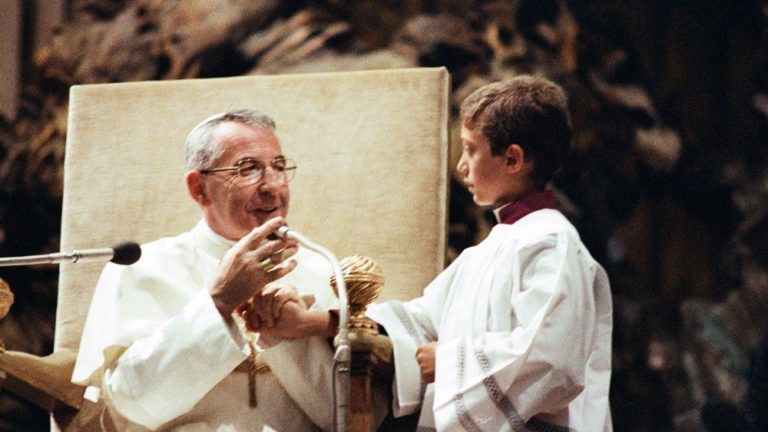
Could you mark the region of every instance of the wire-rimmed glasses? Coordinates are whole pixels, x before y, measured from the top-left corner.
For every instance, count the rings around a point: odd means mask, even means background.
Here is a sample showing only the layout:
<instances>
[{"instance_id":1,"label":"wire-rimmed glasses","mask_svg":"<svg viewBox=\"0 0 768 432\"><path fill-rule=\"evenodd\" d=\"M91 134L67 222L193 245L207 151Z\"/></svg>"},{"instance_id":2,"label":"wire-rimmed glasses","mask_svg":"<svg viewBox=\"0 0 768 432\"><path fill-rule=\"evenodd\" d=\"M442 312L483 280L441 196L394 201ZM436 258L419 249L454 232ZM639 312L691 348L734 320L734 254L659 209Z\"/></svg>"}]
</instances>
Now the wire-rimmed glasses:
<instances>
[{"instance_id":1,"label":"wire-rimmed glasses","mask_svg":"<svg viewBox=\"0 0 768 432\"><path fill-rule=\"evenodd\" d=\"M259 182L263 177L267 167L268 166L272 168L279 182L288 182L294 177L297 166L293 160L282 156L278 156L267 163L253 158L246 158L239 161L233 166L216 168L204 169L200 170L200 174L208 174L218 172L235 172L239 178L250 184Z\"/></svg>"}]
</instances>

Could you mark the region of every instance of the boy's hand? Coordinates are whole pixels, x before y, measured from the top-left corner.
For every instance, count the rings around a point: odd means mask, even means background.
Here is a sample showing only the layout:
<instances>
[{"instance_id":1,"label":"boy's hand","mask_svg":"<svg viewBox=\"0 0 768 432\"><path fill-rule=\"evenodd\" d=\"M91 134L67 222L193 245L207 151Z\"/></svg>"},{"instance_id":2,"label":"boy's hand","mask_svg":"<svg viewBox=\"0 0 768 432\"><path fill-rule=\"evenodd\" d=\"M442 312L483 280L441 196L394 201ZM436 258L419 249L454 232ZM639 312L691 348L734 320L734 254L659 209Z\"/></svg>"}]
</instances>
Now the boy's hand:
<instances>
[{"instance_id":1,"label":"boy's hand","mask_svg":"<svg viewBox=\"0 0 768 432\"><path fill-rule=\"evenodd\" d=\"M247 330L255 332L262 331L266 328L272 327L280 317L283 305L291 300L304 306L304 302L298 293L295 287L288 285L284 285L277 283L272 283L265 286L262 291L257 293L247 302L238 307L237 311L245 321Z\"/></svg>"},{"instance_id":2,"label":"boy's hand","mask_svg":"<svg viewBox=\"0 0 768 432\"><path fill-rule=\"evenodd\" d=\"M262 326L259 331L262 337L268 337L275 340L293 340L312 335L306 330L309 317L309 312L303 302L291 300L284 303L281 308L279 320L278 318L271 327Z\"/></svg>"},{"instance_id":3,"label":"boy's hand","mask_svg":"<svg viewBox=\"0 0 768 432\"><path fill-rule=\"evenodd\" d=\"M432 383L435 379L435 355L437 344L437 342L431 342L418 348L416 354L416 359L420 367L422 383Z\"/></svg>"}]
</instances>

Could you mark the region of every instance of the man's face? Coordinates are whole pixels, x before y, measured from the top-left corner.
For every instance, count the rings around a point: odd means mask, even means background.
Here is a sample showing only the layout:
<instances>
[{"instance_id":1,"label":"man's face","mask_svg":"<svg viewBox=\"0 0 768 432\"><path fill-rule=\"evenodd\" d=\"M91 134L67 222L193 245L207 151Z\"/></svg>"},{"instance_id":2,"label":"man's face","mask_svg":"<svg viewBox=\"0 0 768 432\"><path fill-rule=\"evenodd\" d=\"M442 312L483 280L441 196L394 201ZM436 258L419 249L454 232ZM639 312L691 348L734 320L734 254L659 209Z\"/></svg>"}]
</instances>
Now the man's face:
<instances>
[{"instance_id":1,"label":"man's face","mask_svg":"<svg viewBox=\"0 0 768 432\"><path fill-rule=\"evenodd\" d=\"M223 152L210 168L217 168L234 166L246 159L261 161L266 167L261 178L256 182L238 175L237 171L215 172L199 176L205 197L201 204L205 219L213 230L224 237L234 240L238 240L254 228L274 217L287 215L290 194L288 184L277 171L270 166L270 162L283 155L279 141L273 132L266 129L249 126L234 122L225 122L217 125L214 136Z\"/></svg>"},{"instance_id":2,"label":"man's face","mask_svg":"<svg viewBox=\"0 0 768 432\"><path fill-rule=\"evenodd\" d=\"M505 156L492 156L488 139L481 133L462 125L461 131L462 153L456 169L461 176L464 183L472 194L474 202L481 206L504 202L508 199L508 180L504 174Z\"/></svg>"}]
</instances>

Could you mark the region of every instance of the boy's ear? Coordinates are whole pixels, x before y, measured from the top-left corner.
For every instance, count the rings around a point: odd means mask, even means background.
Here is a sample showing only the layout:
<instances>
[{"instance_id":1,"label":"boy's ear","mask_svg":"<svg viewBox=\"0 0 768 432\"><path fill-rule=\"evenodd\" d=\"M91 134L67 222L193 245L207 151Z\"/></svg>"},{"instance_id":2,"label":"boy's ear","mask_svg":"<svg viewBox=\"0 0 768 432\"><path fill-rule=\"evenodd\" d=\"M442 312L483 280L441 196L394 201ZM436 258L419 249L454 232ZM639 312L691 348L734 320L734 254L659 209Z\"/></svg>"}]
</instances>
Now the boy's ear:
<instances>
[{"instance_id":1,"label":"boy's ear","mask_svg":"<svg viewBox=\"0 0 768 432\"><path fill-rule=\"evenodd\" d=\"M526 162L525 153L523 149L520 145L516 144L510 144L506 149L504 156L506 157L505 165L510 173L516 173L523 169Z\"/></svg>"}]
</instances>

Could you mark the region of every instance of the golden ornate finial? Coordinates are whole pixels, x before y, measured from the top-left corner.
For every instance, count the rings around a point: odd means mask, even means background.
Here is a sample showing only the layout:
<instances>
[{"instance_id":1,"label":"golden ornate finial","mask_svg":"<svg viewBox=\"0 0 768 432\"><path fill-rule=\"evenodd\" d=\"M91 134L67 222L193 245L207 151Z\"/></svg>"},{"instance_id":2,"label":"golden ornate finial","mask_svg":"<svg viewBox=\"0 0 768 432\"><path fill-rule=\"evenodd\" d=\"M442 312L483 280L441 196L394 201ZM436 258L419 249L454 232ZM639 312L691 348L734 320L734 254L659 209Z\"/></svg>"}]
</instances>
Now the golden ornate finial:
<instances>
[{"instance_id":1,"label":"golden ornate finial","mask_svg":"<svg viewBox=\"0 0 768 432\"><path fill-rule=\"evenodd\" d=\"M2 279L0 279L0 319L6 316L10 309L10 308L14 301L14 296L8 284Z\"/></svg>"},{"instance_id":2,"label":"golden ornate finial","mask_svg":"<svg viewBox=\"0 0 768 432\"><path fill-rule=\"evenodd\" d=\"M381 268L371 258L360 255L354 255L341 259L340 264L341 270L347 289L350 315L349 324L350 331L360 331L378 334L378 328L376 324L365 316L366 307L375 301L378 297L384 282L384 278ZM331 276L331 286L338 296L335 276Z\"/></svg>"}]
</instances>

